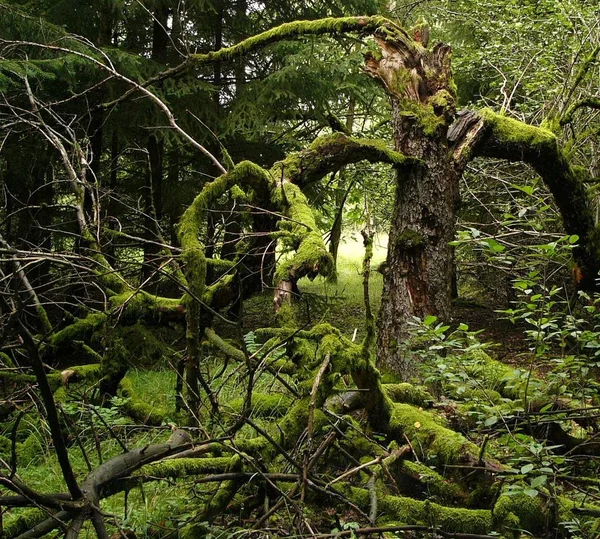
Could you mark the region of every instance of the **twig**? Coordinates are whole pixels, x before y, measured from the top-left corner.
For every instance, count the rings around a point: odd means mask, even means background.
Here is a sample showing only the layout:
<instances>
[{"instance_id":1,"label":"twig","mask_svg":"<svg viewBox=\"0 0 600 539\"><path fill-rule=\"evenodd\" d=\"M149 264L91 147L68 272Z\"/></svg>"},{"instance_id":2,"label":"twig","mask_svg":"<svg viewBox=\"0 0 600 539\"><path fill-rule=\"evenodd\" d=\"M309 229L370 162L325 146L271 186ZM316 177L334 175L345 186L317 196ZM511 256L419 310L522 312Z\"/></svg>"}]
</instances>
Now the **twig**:
<instances>
[{"instance_id":1,"label":"twig","mask_svg":"<svg viewBox=\"0 0 600 539\"><path fill-rule=\"evenodd\" d=\"M326 489L332 485L357 473L365 468L375 465L380 463L384 456L380 456L368 462L355 467L334 479L328 483L327 482Z\"/></svg>"}]
</instances>

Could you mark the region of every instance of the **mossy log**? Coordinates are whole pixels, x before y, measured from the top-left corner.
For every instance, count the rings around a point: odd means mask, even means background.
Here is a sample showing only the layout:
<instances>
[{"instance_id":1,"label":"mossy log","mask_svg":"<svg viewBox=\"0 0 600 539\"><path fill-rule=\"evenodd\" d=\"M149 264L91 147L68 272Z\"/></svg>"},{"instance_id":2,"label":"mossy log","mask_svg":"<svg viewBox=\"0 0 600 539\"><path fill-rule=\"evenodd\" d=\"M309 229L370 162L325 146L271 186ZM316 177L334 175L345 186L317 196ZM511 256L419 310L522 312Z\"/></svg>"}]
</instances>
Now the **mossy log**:
<instances>
[{"instance_id":1,"label":"mossy log","mask_svg":"<svg viewBox=\"0 0 600 539\"><path fill-rule=\"evenodd\" d=\"M163 410L152 406L139 398L133 389L133 385L130 379L126 377L121 380L119 387L119 393L125 400L120 406L124 413L136 421L142 424L159 426L163 423L165 414Z\"/></svg>"},{"instance_id":2,"label":"mossy log","mask_svg":"<svg viewBox=\"0 0 600 539\"><path fill-rule=\"evenodd\" d=\"M435 401L434 397L431 394L425 387L419 386L405 382L401 383L393 384L383 384L383 388L384 390L393 402L409 404L426 407Z\"/></svg>"},{"instance_id":3,"label":"mossy log","mask_svg":"<svg viewBox=\"0 0 600 539\"><path fill-rule=\"evenodd\" d=\"M427 501L421 501L408 497L385 495L379 495L377 501L379 510L383 515L381 523L421 524L435 528L439 528L447 532L452 532L474 534L487 534L494 530L494 518L491 510L479 509L469 509L449 507ZM345 486L339 489L350 499L361 507L368 508L371 503L371 494L367 489L349 486Z\"/></svg>"},{"instance_id":4,"label":"mossy log","mask_svg":"<svg viewBox=\"0 0 600 539\"><path fill-rule=\"evenodd\" d=\"M465 502L467 498L467 493L460 485L446 478L430 467L420 462L404 459L400 459L389 469L394 474L401 491L414 494L416 485L420 490L423 497L432 497L445 503L450 503Z\"/></svg>"},{"instance_id":5,"label":"mossy log","mask_svg":"<svg viewBox=\"0 0 600 539\"><path fill-rule=\"evenodd\" d=\"M445 425L445 421L439 416L433 413L422 410L407 404L394 404L390 421L389 430L390 435L401 439L401 436L405 436L410 440L414 450L418 452L418 457L441 466L460 463L474 465L487 465L491 471L499 471L503 468L493 461L484 461L480 449L461 434L450 429Z\"/></svg>"},{"instance_id":6,"label":"mossy log","mask_svg":"<svg viewBox=\"0 0 600 539\"><path fill-rule=\"evenodd\" d=\"M492 473L503 468L492 459L484 459L480 449L461 434L448 428L444 419L436 414L418 408L409 404L393 403L381 381L381 376L369 356L365 357L362 347L342 337L338 330L324 324L317 326L302 336L317 340L319 344L315 354L304 358L319 363L328 355L331 359L331 371L328 375L329 382L323 384L320 405L332 394L335 375L350 374L359 390L363 390L361 396L372 428L387 435L390 440L409 440L420 459L427 459L431 462L441 466L459 463L488 468ZM308 402L306 398L297 402L280 423L285 434L287 439L292 440L306 426ZM419 397L427 398L426 392L420 392ZM401 388L408 394L408 386L402 385Z\"/></svg>"},{"instance_id":7,"label":"mossy log","mask_svg":"<svg viewBox=\"0 0 600 539\"><path fill-rule=\"evenodd\" d=\"M236 469L240 459L236 456L229 456L227 457L178 458L168 459L146 465L136 472L132 477L143 477L148 476L154 479L173 479L209 473L223 473Z\"/></svg>"}]
</instances>

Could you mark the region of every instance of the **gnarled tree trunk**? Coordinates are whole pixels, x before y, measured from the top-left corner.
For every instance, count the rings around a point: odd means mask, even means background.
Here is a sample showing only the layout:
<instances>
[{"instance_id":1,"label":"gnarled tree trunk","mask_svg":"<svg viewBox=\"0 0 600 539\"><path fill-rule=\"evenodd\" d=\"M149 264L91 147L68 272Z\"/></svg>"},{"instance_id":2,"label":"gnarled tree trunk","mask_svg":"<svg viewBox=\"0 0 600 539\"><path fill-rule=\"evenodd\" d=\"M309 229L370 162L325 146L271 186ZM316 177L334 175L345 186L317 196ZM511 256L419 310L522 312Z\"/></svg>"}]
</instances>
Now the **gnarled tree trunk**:
<instances>
[{"instance_id":1,"label":"gnarled tree trunk","mask_svg":"<svg viewBox=\"0 0 600 539\"><path fill-rule=\"evenodd\" d=\"M382 53L378 59L372 56L367 59L366 70L383 83L392 101L395 147L398 152L422 160L418 164L398 172L395 204L390 233L387 259L382 269L384 284L379 321L378 350L378 362L381 368L398 374L406 379L410 376L411 366L402 352L402 344L407 334L407 324L412 316L436 315L443 319L449 319L451 304L453 253L449 243L454 237L458 191L459 170L452 159L447 140L448 126L453 122L455 96L451 76L449 47L437 44L431 51L426 48L425 28L416 28L413 37L401 30L375 37Z\"/></svg>"}]
</instances>

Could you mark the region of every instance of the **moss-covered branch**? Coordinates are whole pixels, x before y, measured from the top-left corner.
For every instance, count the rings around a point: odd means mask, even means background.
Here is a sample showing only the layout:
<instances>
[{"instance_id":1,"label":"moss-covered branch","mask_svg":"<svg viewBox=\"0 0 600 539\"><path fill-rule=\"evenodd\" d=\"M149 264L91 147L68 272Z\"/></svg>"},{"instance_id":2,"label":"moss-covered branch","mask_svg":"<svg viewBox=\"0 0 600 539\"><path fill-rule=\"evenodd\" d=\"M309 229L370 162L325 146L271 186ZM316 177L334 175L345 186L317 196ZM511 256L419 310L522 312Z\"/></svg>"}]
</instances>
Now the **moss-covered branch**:
<instances>
[{"instance_id":1,"label":"moss-covered branch","mask_svg":"<svg viewBox=\"0 0 600 539\"><path fill-rule=\"evenodd\" d=\"M206 291L207 263L204 248L200 240L200 235L203 229L206 210L222 195L235 186L246 187L262 195L271 191L271 178L265 170L253 163L244 161L206 186L185 211L180 221L178 233L182 248L182 258L184 265L184 272L187 282L187 292L184 298L186 309L186 333L187 353L185 375L191 417L196 417L199 404L199 381L200 383L199 365L202 354L200 344L204 328L201 327L201 302Z\"/></svg>"},{"instance_id":2,"label":"moss-covered branch","mask_svg":"<svg viewBox=\"0 0 600 539\"><path fill-rule=\"evenodd\" d=\"M293 154L272 166L270 173L280 186L280 192L274 192L274 202L285 209L289 222L282 221L281 225L289 232L288 241L296 253L280 265L275 275L276 287L275 305L277 309L292 297L297 280L305 276L314 277L319 274L329 276L334 270L333 261L316 226L313 212L301 188L348 164L363 161L389 163L397 167L415 165L420 161L405 156L389 148L381 141L351 137L341 133L332 133L318 138L304 150Z\"/></svg>"},{"instance_id":3,"label":"moss-covered branch","mask_svg":"<svg viewBox=\"0 0 600 539\"><path fill-rule=\"evenodd\" d=\"M313 20L296 21L282 24L276 27L246 39L233 46L204 54L195 54L190 56L187 64L193 66L199 66L221 61L227 61L260 49L279 41L312 35L340 34L358 32L366 34L374 32L382 27L398 28L392 21L380 16L360 16L354 17L328 18Z\"/></svg>"},{"instance_id":4,"label":"moss-covered branch","mask_svg":"<svg viewBox=\"0 0 600 539\"><path fill-rule=\"evenodd\" d=\"M575 112L581 108L587 108L600 109L600 97L589 97L580 100L572 104L567 110L560 120L560 125L563 126L568 124L572 122Z\"/></svg>"},{"instance_id":5,"label":"moss-covered branch","mask_svg":"<svg viewBox=\"0 0 600 539\"><path fill-rule=\"evenodd\" d=\"M291 183L284 182L281 187L281 191L279 200L282 206L287 206L287 213L291 220L283 223L289 225L289 231L293 238L299 238L290 245L295 248L296 253L280 264L275 274L276 290L276 306L280 306L288 300L295 284L301 277L308 276L313 278L319 274L327 276L332 272L334 267L332 258L326 247L316 224L313 211L309 205L306 197L301 191L299 187ZM285 286L284 282L293 283L292 287Z\"/></svg>"},{"instance_id":6,"label":"moss-covered branch","mask_svg":"<svg viewBox=\"0 0 600 539\"><path fill-rule=\"evenodd\" d=\"M126 399L121 405L122 410L131 418L142 424L151 425L161 425L164 418L165 412L152 406L138 397L133 388L133 384L129 378L125 377L121 381L119 385L120 395Z\"/></svg>"},{"instance_id":7,"label":"moss-covered branch","mask_svg":"<svg viewBox=\"0 0 600 539\"><path fill-rule=\"evenodd\" d=\"M491 510L477 509L467 509L443 506L426 500L422 501L407 497L384 495L379 497L378 504L379 510L383 515L382 521L389 523L422 524L436 528L438 527L446 532L453 532L473 534L486 534L494 529L494 518ZM367 489L346 486L344 490L345 494L361 507L369 507L370 501L370 493Z\"/></svg>"},{"instance_id":8,"label":"moss-covered branch","mask_svg":"<svg viewBox=\"0 0 600 539\"><path fill-rule=\"evenodd\" d=\"M291 155L285 159L275 164L271 171L275 177L283 177L302 188L316 181L348 164L366 161L373 163L381 162L390 164L396 167L401 167L419 164L419 159L407 157L391 149L382 140L352 137L339 132L319 137L305 149Z\"/></svg>"},{"instance_id":9,"label":"moss-covered branch","mask_svg":"<svg viewBox=\"0 0 600 539\"><path fill-rule=\"evenodd\" d=\"M577 279L579 287L586 290L596 290L596 277L600 268L600 233L596 227L591 205L587 195L582 176L576 168L570 165L555 136L551 131L523 123L485 109L479 113L484 125L484 132L475 144L473 155L498 158L513 161L520 161L530 164L541 177L553 195L562 217L565 230L568 234L579 236L579 243L572 252L578 266Z\"/></svg>"}]
</instances>

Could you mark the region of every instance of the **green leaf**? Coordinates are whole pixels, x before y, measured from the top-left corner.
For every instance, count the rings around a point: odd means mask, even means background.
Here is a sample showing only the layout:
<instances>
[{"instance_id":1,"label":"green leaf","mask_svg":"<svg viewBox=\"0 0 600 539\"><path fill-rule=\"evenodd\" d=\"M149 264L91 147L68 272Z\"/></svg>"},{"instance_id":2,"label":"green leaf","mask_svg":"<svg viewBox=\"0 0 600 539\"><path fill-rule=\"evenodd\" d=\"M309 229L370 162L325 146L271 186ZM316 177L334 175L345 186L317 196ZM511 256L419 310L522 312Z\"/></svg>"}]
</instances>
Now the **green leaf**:
<instances>
[{"instance_id":1,"label":"green leaf","mask_svg":"<svg viewBox=\"0 0 600 539\"><path fill-rule=\"evenodd\" d=\"M534 469L534 465L530 463L521 467L521 470L520 470L522 474L526 474L528 473Z\"/></svg>"},{"instance_id":2,"label":"green leaf","mask_svg":"<svg viewBox=\"0 0 600 539\"><path fill-rule=\"evenodd\" d=\"M528 195L533 195L535 188L534 186L524 185L511 184L511 188L512 187Z\"/></svg>"},{"instance_id":3,"label":"green leaf","mask_svg":"<svg viewBox=\"0 0 600 539\"><path fill-rule=\"evenodd\" d=\"M545 484L547 480L547 476L545 475L541 475L536 477L531 480L530 485L533 488L537 488Z\"/></svg>"},{"instance_id":4,"label":"green leaf","mask_svg":"<svg viewBox=\"0 0 600 539\"><path fill-rule=\"evenodd\" d=\"M498 253L503 252L506 248L502 245L492 238L487 238L489 239L485 240L489 248L494 252Z\"/></svg>"},{"instance_id":5,"label":"green leaf","mask_svg":"<svg viewBox=\"0 0 600 539\"><path fill-rule=\"evenodd\" d=\"M427 315L423 321L423 324L428 327L435 323L438 319L437 316L431 315Z\"/></svg>"}]
</instances>

